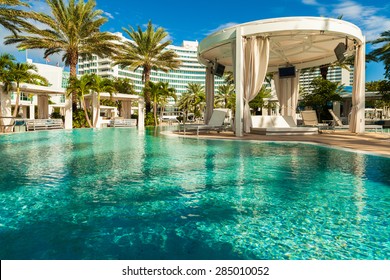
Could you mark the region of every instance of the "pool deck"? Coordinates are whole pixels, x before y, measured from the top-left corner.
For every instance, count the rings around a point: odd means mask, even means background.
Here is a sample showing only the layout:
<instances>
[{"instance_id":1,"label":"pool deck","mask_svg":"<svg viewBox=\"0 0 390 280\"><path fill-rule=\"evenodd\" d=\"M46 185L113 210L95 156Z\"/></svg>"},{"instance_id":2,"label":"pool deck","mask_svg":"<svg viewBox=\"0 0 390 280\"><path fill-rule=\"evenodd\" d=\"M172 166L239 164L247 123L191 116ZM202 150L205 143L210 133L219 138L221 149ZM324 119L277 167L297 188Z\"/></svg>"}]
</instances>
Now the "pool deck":
<instances>
[{"instance_id":1,"label":"pool deck","mask_svg":"<svg viewBox=\"0 0 390 280\"><path fill-rule=\"evenodd\" d=\"M301 136L291 135L286 136L278 135L266 135L246 134L242 137L237 137L230 131L218 133L216 132L203 133L198 136L190 133L184 135L181 133L173 132L173 134L183 137L217 139L243 140L264 141L279 141L283 142L287 141L312 143L334 147L336 147L373 154L390 157L390 134L386 133L378 133L370 132L362 134L357 134L346 131L323 131L317 135L305 135Z\"/></svg>"}]
</instances>

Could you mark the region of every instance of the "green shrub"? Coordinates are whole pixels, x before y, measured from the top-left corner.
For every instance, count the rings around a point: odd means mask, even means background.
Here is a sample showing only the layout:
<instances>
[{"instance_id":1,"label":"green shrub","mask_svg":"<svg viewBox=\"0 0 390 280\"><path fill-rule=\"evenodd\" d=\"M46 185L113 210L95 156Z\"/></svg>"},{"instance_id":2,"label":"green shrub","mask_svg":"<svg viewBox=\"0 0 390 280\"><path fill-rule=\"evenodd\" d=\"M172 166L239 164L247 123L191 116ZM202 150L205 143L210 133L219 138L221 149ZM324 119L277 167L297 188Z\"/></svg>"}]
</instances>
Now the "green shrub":
<instances>
[{"instance_id":1,"label":"green shrub","mask_svg":"<svg viewBox=\"0 0 390 280\"><path fill-rule=\"evenodd\" d=\"M78 109L75 111L73 111L73 128L78 128L89 127L86 119L85 114L83 109ZM90 118L91 118L91 115L89 111L88 113Z\"/></svg>"},{"instance_id":2,"label":"green shrub","mask_svg":"<svg viewBox=\"0 0 390 280\"><path fill-rule=\"evenodd\" d=\"M150 112L146 114L145 119L145 126L154 126L154 116L152 112Z\"/></svg>"},{"instance_id":3,"label":"green shrub","mask_svg":"<svg viewBox=\"0 0 390 280\"><path fill-rule=\"evenodd\" d=\"M55 119L61 119L62 117L62 115L58 112L54 111L50 116L50 118Z\"/></svg>"}]
</instances>

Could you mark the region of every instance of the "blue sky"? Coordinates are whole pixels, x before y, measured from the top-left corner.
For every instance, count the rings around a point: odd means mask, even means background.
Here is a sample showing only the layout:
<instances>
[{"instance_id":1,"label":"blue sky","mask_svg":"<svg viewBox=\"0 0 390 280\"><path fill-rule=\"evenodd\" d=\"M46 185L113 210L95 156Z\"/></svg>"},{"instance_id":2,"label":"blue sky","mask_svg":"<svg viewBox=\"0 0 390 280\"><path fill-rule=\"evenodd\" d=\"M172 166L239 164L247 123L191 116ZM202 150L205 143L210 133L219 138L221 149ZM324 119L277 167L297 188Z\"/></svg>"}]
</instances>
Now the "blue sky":
<instances>
[{"instance_id":1,"label":"blue sky","mask_svg":"<svg viewBox=\"0 0 390 280\"><path fill-rule=\"evenodd\" d=\"M352 22L362 29L368 40L376 39L382 31L390 30L390 2L383 0L370 1L364 0L358 1L326 0L281 0L277 1L239 0L234 1L226 0L218 1L204 0L186 1L180 0L152 1L96 0L98 9L103 10L108 22L103 26L102 31L122 32L122 28L131 26L135 28L139 25L143 28L148 21L152 20L153 24L165 28L174 44L180 46L183 40L196 40L200 41L209 34L224 27L241 23L268 18L291 16L316 16L337 17L343 14L343 19ZM382 64L370 63L367 67L366 81L383 79L384 68ZM0 51L13 52L19 59L23 59L23 54L15 52L14 46L2 46L2 38L6 32L0 28ZM29 1L35 10L48 11L44 0ZM32 51L28 54L35 60L42 60L42 55L36 51ZM371 51L371 46L367 44L367 51ZM59 58L52 57L52 62Z\"/></svg>"}]
</instances>

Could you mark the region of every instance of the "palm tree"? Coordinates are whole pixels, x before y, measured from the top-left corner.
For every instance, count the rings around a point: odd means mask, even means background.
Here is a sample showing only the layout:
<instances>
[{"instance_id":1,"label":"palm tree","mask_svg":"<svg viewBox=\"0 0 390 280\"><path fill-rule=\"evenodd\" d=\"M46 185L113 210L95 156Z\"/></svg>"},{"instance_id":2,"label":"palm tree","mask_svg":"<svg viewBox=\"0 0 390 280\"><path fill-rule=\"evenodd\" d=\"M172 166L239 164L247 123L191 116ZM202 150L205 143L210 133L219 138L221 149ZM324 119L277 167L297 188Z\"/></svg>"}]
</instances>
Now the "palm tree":
<instances>
[{"instance_id":1,"label":"palm tree","mask_svg":"<svg viewBox=\"0 0 390 280\"><path fill-rule=\"evenodd\" d=\"M19 0L0 0L0 25L12 32L15 35L21 31L21 27L29 24L24 19L29 18L35 13L23 11L16 8L22 6L26 7L30 7L28 4Z\"/></svg>"},{"instance_id":2,"label":"palm tree","mask_svg":"<svg viewBox=\"0 0 390 280\"><path fill-rule=\"evenodd\" d=\"M95 116L95 118L93 122L93 127L96 127L99 115L100 109L100 94L103 92L107 92L111 94L115 91L115 89L113 85L113 81L109 79L105 78L103 78L95 74L92 74L92 78L91 89L93 91L97 94L97 107L96 109L98 113Z\"/></svg>"},{"instance_id":3,"label":"palm tree","mask_svg":"<svg viewBox=\"0 0 390 280\"><path fill-rule=\"evenodd\" d=\"M89 0L86 3L82 0L74 1L76 0L63 1L65 0L45 0L51 9L47 14L41 13L37 15L35 19L46 25L46 28L41 29L35 26L29 25L23 29L31 35L7 36L4 44L18 44L17 47L21 49L45 49L44 58L57 53L61 53L66 66L70 66L70 77L76 77L76 68L79 57L90 57L93 53L102 56L108 56L114 53L117 47L114 42L120 39L116 36L108 32L100 32L99 29L108 19L102 16L103 10L95 10L96 4L95 0ZM77 94L72 98L73 102L73 109L76 110L77 106Z\"/></svg>"},{"instance_id":4,"label":"palm tree","mask_svg":"<svg viewBox=\"0 0 390 280\"><path fill-rule=\"evenodd\" d=\"M376 58L375 61L381 61L384 63L385 67L385 77L389 79L390 79L390 30L384 32L382 32L379 38L373 41L371 41L371 44L375 45L376 44L380 44L380 47L379 47L371 52L370 55Z\"/></svg>"},{"instance_id":5,"label":"palm tree","mask_svg":"<svg viewBox=\"0 0 390 280\"><path fill-rule=\"evenodd\" d=\"M130 79L126 78L114 78L113 82L114 84L115 90L120 93L137 95L138 93L135 91L133 82Z\"/></svg>"},{"instance_id":6,"label":"palm tree","mask_svg":"<svg viewBox=\"0 0 390 280\"><path fill-rule=\"evenodd\" d=\"M269 106L272 104L266 102L264 99L272 97L271 96L271 90L266 88L268 87L265 85L263 85L254 99L251 101L249 103L250 108L255 112L259 111L259 109L261 109L267 106Z\"/></svg>"},{"instance_id":7,"label":"palm tree","mask_svg":"<svg viewBox=\"0 0 390 280\"><path fill-rule=\"evenodd\" d=\"M92 128L93 127L91 121L89 117L87 108L86 107L85 99L85 95L90 93L93 81L93 74L88 74L81 76L79 80L77 77L71 77L67 88L67 93L70 94L72 93L77 94L79 99L81 103L82 108L83 108L88 125Z\"/></svg>"},{"instance_id":8,"label":"palm tree","mask_svg":"<svg viewBox=\"0 0 390 280\"><path fill-rule=\"evenodd\" d=\"M217 90L217 94L215 96L215 102L216 106L219 106L225 108L230 108L231 110L232 104L230 104L231 98L235 91L234 85L232 84L226 84L224 85L220 85Z\"/></svg>"},{"instance_id":9,"label":"palm tree","mask_svg":"<svg viewBox=\"0 0 390 280\"><path fill-rule=\"evenodd\" d=\"M167 40L168 33L161 27L154 29L151 21L149 21L146 30L142 31L140 25L136 31L131 26L129 29L123 28L123 29L133 41L124 42L118 54L113 57L114 65L119 65L122 67L130 67L135 71L142 66L142 79L146 86L150 79L151 70L160 70L166 72L179 68L180 62L178 56L173 50L166 49L172 42L171 40ZM145 86L144 91L146 113L151 112L151 98L150 93Z\"/></svg>"},{"instance_id":10,"label":"palm tree","mask_svg":"<svg viewBox=\"0 0 390 280\"><path fill-rule=\"evenodd\" d=\"M204 108L205 102L205 92L204 88L205 87L200 84L194 83L189 83L187 86L187 90L181 97L178 103L178 105L179 109L185 112L185 118L184 123L186 120L189 112L193 112L196 117L199 117Z\"/></svg>"},{"instance_id":11,"label":"palm tree","mask_svg":"<svg viewBox=\"0 0 390 280\"><path fill-rule=\"evenodd\" d=\"M40 84L47 85L48 83L47 79L37 73L37 68L35 65L27 63L12 63L9 70L8 75L9 82L16 82L16 93L17 93L14 111L13 113L13 117L17 116L19 104L20 94L20 84L25 83Z\"/></svg>"},{"instance_id":12,"label":"palm tree","mask_svg":"<svg viewBox=\"0 0 390 280\"><path fill-rule=\"evenodd\" d=\"M9 81L9 73L10 69L16 60L15 57L9 54L1 54L0 57L0 82L4 83L3 84L3 87L6 88ZM7 93L9 91L7 90L3 90Z\"/></svg>"},{"instance_id":13,"label":"palm tree","mask_svg":"<svg viewBox=\"0 0 390 280\"><path fill-rule=\"evenodd\" d=\"M150 81L145 85L145 90L149 91L153 100L153 108L154 122L156 127L158 125L157 116L157 106L163 102L169 97L173 97L176 100L175 88L169 87L169 82L160 82L154 83Z\"/></svg>"}]
</instances>

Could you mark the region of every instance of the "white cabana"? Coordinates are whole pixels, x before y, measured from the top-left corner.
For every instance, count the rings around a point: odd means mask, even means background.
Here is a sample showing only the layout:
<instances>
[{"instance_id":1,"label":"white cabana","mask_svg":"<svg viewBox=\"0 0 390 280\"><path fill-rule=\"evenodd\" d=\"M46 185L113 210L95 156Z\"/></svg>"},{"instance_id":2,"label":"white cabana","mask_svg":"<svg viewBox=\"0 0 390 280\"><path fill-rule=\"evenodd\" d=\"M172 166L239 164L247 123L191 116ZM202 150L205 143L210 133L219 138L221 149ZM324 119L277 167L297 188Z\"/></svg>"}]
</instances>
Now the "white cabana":
<instances>
[{"instance_id":1,"label":"white cabana","mask_svg":"<svg viewBox=\"0 0 390 280\"><path fill-rule=\"evenodd\" d=\"M26 94L31 94L36 95L38 100L37 104L38 114L38 118L43 119L49 118L49 95L66 95L65 89L61 88L49 87L23 83L20 86L20 91ZM3 93L0 87L1 116L11 116L11 99L10 94ZM66 97L64 109L65 113L65 123L64 125L65 129L72 129L72 112L71 99ZM34 104L30 104L30 119L34 119ZM12 89L15 93L16 88Z\"/></svg>"},{"instance_id":2,"label":"white cabana","mask_svg":"<svg viewBox=\"0 0 390 280\"><path fill-rule=\"evenodd\" d=\"M216 63L224 65L226 70L234 73L235 81L236 99L235 132L237 136L242 136L244 132L249 132L251 126L247 103L255 97L263 82L266 73L278 73L280 68L295 66L296 74L286 78L275 76L275 85L283 116L295 116L299 90L299 70L324 65L337 61L335 50L339 44L343 43L343 55L350 55L356 52L355 65L355 79L353 89L353 104L350 131L357 133L364 132L364 118L365 48L365 38L358 27L348 22L342 20L319 17L290 17L261 20L233 26L213 33L200 42L198 49L198 60L208 67ZM212 100L213 90L206 86L206 100ZM212 81L213 71L206 71L206 81ZM212 110L213 103L207 103L206 113Z\"/></svg>"},{"instance_id":3,"label":"white cabana","mask_svg":"<svg viewBox=\"0 0 390 280\"><path fill-rule=\"evenodd\" d=\"M100 93L100 99L104 99L117 100L122 102L121 116L126 119L130 119L131 117L132 102L137 100L138 104L138 120L137 124L139 129L144 129L144 99L142 96L129 94L117 93L110 94L106 92L102 92L104 93ZM89 102L92 101L92 120L95 120L96 115L100 116L100 113L98 109L97 102L98 102L96 93L92 93L85 96L87 104L87 107L89 107ZM99 120L95 127L100 127L100 118L96 118Z\"/></svg>"}]
</instances>

